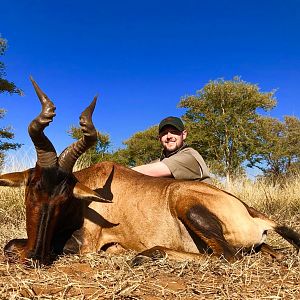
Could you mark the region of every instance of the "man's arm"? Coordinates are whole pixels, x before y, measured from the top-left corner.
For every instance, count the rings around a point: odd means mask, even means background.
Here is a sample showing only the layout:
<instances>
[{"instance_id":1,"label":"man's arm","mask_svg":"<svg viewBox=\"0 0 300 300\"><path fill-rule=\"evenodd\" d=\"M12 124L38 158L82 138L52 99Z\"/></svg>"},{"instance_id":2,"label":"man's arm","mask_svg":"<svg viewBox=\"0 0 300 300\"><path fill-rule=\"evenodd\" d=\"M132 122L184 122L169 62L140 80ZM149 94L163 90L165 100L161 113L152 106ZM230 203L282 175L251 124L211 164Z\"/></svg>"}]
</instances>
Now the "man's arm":
<instances>
[{"instance_id":1,"label":"man's arm","mask_svg":"<svg viewBox=\"0 0 300 300\"><path fill-rule=\"evenodd\" d=\"M151 176L156 177L173 177L171 172L167 166L164 163L160 162L154 162L156 163L152 163L139 166L132 168L132 170L134 170L140 173Z\"/></svg>"}]
</instances>

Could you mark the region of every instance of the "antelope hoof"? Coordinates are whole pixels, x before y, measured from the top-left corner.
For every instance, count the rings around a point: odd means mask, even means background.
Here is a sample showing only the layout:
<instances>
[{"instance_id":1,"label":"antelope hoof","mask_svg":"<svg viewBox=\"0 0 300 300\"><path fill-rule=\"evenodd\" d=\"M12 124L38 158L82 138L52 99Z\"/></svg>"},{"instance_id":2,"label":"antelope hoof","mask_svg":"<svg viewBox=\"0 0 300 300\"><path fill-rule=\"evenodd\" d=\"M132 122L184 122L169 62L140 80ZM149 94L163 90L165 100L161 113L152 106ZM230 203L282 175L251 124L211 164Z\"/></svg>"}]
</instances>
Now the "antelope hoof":
<instances>
[{"instance_id":1,"label":"antelope hoof","mask_svg":"<svg viewBox=\"0 0 300 300\"><path fill-rule=\"evenodd\" d=\"M138 255L137 255L129 262L131 263L129 263L131 267L136 267L141 265L148 261L150 261L150 258L146 256Z\"/></svg>"},{"instance_id":2,"label":"antelope hoof","mask_svg":"<svg viewBox=\"0 0 300 300\"><path fill-rule=\"evenodd\" d=\"M162 249L155 247L150 249L149 249L142 252L138 254L131 260L130 265L133 267L138 266L150 260L154 260L153 261L161 259L166 257L166 253Z\"/></svg>"},{"instance_id":3,"label":"antelope hoof","mask_svg":"<svg viewBox=\"0 0 300 300\"><path fill-rule=\"evenodd\" d=\"M26 245L27 241L27 239L13 239L6 244L4 248L4 254L6 258L7 258L9 262L14 262L22 260L24 257L24 249Z\"/></svg>"}]
</instances>

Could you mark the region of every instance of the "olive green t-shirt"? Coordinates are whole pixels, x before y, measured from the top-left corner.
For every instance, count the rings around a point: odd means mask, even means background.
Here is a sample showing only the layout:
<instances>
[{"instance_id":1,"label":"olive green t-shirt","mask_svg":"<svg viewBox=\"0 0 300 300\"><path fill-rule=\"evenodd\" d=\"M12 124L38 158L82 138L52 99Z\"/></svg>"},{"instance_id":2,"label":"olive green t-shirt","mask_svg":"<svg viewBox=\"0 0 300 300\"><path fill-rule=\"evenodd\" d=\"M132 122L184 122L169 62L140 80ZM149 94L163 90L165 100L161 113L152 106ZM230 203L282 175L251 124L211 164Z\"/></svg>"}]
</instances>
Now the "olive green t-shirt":
<instances>
[{"instance_id":1,"label":"olive green t-shirt","mask_svg":"<svg viewBox=\"0 0 300 300\"><path fill-rule=\"evenodd\" d=\"M168 167L172 174L175 179L197 180L206 182L211 184L211 181L208 168L205 163L201 155L194 149L190 147L186 147L174 154L168 157L164 157L161 161Z\"/></svg>"}]
</instances>

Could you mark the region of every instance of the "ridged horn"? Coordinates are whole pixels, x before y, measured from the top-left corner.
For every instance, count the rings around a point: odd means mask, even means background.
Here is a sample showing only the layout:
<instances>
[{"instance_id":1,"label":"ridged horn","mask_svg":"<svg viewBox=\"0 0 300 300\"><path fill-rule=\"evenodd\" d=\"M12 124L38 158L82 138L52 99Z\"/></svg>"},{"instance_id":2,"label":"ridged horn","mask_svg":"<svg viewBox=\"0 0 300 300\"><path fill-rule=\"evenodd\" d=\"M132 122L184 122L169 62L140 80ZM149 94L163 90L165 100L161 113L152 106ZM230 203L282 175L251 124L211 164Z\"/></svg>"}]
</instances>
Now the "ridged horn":
<instances>
[{"instance_id":1,"label":"ridged horn","mask_svg":"<svg viewBox=\"0 0 300 300\"><path fill-rule=\"evenodd\" d=\"M50 99L43 92L39 87L32 77L29 77L34 87L36 93L41 103L42 107L41 113L30 123L28 128L28 132L35 147L37 154L37 164L42 167L51 167L55 166L57 162L57 158L56 151L54 147L50 141L45 135L43 131L49 124L53 119L55 115L55 110L56 108Z\"/></svg>"},{"instance_id":2,"label":"ridged horn","mask_svg":"<svg viewBox=\"0 0 300 300\"><path fill-rule=\"evenodd\" d=\"M92 116L97 100L97 96L95 96L93 100L89 106L83 111L80 117L80 124L83 135L78 141L72 144L61 153L58 160L59 166L67 172L72 172L73 167L78 158L91 147L96 143L97 139L97 132L92 121Z\"/></svg>"}]
</instances>

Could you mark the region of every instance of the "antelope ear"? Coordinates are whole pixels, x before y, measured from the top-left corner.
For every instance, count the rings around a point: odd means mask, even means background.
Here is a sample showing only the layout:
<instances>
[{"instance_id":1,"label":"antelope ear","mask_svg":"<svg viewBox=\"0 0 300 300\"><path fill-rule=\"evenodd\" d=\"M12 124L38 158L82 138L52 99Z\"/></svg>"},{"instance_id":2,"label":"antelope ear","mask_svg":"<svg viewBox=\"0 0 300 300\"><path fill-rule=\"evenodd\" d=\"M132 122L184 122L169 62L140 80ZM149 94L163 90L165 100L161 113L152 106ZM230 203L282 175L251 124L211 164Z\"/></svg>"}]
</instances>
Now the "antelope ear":
<instances>
[{"instance_id":1,"label":"antelope ear","mask_svg":"<svg viewBox=\"0 0 300 300\"><path fill-rule=\"evenodd\" d=\"M15 187L19 187L27 184L30 171L31 170L25 170L27 171L20 172L16 172L12 173L4 174L0 176L0 186L6 186Z\"/></svg>"},{"instance_id":2,"label":"antelope ear","mask_svg":"<svg viewBox=\"0 0 300 300\"><path fill-rule=\"evenodd\" d=\"M88 201L105 202L111 203L113 201L104 198L102 197L96 192L84 185L79 182L77 182L73 190L73 194L76 198Z\"/></svg>"}]
</instances>

